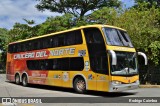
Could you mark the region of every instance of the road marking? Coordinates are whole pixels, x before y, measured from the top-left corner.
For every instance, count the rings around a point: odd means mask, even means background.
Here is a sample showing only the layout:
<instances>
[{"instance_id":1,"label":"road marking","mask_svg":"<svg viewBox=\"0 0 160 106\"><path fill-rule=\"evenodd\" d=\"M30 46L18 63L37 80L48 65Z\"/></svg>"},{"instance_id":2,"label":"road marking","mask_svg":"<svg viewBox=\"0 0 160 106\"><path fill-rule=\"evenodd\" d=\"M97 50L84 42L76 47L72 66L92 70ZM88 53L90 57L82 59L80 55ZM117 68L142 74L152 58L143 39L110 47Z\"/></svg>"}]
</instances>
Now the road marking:
<instances>
[{"instance_id":1,"label":"road marking","mask_svg":"<svg viewBox=\"0 0 160 106\"><path fill-rule=\"evenodd\" d=\"M27 104L23 104L20 106L34 106L36 105Z\"/></svg>"}]
</instances>

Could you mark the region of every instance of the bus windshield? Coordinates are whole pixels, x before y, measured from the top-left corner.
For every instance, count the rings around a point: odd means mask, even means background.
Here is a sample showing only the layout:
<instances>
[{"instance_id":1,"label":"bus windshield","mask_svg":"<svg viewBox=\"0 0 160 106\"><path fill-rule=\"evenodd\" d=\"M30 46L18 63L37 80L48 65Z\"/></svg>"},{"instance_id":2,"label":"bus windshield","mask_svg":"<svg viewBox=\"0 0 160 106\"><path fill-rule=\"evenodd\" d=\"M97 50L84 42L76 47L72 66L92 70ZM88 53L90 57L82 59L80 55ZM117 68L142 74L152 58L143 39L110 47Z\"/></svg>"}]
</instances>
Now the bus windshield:
<instances>
[{"instance_id":1,"label":"bus windshield","mask_svg":"<svg viewBox=\"0 0 160 106\"><path fill-rule=\"evenodd\" d=\"M136 53L126 52L116 52L117 59L117 63L116 65L112 65L111 68L111 74L114 75L133 75L138 74L137 63Z\"/></svg>"},{"instance_id":2,"label":"bus windshield","mask_svg":"<svg viewBox=\"0 0 160 106\"><path fill-rule=\"evenodd\" d=\"M120 46L133 47L133 46L129 37L127 33L124 31L112 28L105 28L103 29L106 39L108 45L116 46Z\"/></svg>"}]
</instances>

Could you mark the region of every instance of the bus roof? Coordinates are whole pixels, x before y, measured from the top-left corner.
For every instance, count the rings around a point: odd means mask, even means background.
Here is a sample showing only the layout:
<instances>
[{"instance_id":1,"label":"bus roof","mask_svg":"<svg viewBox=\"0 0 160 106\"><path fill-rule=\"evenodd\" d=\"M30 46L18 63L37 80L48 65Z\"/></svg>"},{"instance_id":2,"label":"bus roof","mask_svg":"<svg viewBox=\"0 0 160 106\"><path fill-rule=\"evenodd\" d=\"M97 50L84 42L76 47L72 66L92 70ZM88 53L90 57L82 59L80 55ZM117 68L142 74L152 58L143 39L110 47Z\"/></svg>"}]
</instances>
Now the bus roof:
<instances>
[{"instance_id":1,"label":"bus roof","mask_svg":"<svg viewBox=\"0 0 160 106\"><path fill-rule=\"evenodd\" d=\"M85 28L96 27L100 27L98 28L102 27L106 27L113 28L121 30L126 31L126 30L118 27L109 25L96 24L94 25L90 25L82 26L70 29L62 31L60 31L48 34L43 35L30 38L22 40L21 40L14 42L9 43L9 45L12 44L23 42L36 39L41 38L48 36L54 35L67 32L76 30Z\"/></svg>"}]
</instances>

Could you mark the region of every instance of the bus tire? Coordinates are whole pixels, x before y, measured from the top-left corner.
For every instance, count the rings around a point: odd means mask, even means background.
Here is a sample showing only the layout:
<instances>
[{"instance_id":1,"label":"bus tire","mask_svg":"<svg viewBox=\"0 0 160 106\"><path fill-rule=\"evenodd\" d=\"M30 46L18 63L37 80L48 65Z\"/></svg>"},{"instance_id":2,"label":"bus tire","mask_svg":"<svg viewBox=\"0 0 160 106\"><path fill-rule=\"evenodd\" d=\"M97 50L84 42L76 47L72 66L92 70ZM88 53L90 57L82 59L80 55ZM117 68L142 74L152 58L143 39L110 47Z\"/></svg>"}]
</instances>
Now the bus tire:
<instances>
[{"instance_id":1,"label":"bus tire","mask_svg":"<svg viewBox=\"0 0 160 106\"><path fill-rule=\"evenodd\" d=\"M86 84L84 79L80 77L77 77L74 81L73 86L75 91L79 93L85 93L86 91Z\"/></svg>"},{"instance_id":2,"label":"bus tire","mask_svg":"<svg viewBox=\"0 0 160 106\"><path fill-rule=\"evenodd\" d=\"M23 75L22 78L22 85L26 87L27 85L28 87L28 79L26 75Z\"/></svg>"},{"instance_id":3,"label":"bus tire","mask_svg":"<svg viewBox=\"0 0 160 106\"><path fill-rule=\"evenodd\" d=\"M15 83L19 85L20 83L20 78L19 74L16 74L15 77Z\"/></svg>"}]
</instances>

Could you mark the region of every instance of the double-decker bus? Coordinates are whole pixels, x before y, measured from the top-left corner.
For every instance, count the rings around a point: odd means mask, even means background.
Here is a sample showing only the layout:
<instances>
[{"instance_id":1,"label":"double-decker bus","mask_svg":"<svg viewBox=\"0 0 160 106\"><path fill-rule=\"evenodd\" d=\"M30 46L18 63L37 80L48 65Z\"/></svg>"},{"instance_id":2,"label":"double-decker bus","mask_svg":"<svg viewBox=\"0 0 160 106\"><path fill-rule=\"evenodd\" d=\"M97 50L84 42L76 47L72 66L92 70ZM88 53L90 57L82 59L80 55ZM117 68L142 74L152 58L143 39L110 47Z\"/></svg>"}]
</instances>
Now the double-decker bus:
<instances>
[{"instance_id":1,"label":"double-decker bus","mask_svg":"<svg viewBox=\"0 0 160 106\"><path fill-rule=\"evenodd\" d=\"M7 58L6 69L6 77L8 81L13 81L17 84L23 83L21 84L26 87L29 83L34 84L40 84L54 86L73 88L79 93L83 93L87 90L92 90L108 92L118 92L138 88L139 82L139 78L137 64L137 55L141 55L144 57L145 63L143 64L147 64L147 58L145 54L141 52L136 53L136 51L131 42L126 30L117 27L106 25L90 25L86 26L82 26L80 27L58 32L36 37L31 38L15 42L10 43L8 46Z\"/></svg>"}]
</instances>

